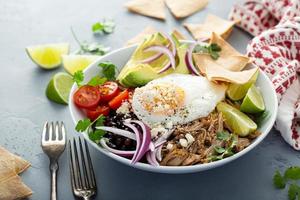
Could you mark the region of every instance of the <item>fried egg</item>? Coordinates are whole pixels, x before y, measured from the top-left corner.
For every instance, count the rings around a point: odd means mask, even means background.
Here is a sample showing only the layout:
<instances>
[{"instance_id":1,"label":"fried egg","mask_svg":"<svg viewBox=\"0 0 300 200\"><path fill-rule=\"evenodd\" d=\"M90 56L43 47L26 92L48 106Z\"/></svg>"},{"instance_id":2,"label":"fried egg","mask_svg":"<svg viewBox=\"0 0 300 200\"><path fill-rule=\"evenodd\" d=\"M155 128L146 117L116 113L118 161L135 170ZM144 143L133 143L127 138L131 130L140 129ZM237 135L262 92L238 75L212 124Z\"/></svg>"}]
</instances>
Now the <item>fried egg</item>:
<instances>
[{"instance_id":1,"label":"fried egg","mask_svg":"<svg viewBox=\"0 0 300 200\"><path fill-rule=\"evenodd\" d=\"M158 125L169 126L170 122L172 125L181 124L185 124L199 118L208 116L215 108L218 102L224 99L225 95L226 86L213 83L201 76L197 76L180 74L171 74L158 79L153 80L146 85L135 89L132 100L132 107L133 111L138 118L152 128Z\"/></svg>"}]
</instances>

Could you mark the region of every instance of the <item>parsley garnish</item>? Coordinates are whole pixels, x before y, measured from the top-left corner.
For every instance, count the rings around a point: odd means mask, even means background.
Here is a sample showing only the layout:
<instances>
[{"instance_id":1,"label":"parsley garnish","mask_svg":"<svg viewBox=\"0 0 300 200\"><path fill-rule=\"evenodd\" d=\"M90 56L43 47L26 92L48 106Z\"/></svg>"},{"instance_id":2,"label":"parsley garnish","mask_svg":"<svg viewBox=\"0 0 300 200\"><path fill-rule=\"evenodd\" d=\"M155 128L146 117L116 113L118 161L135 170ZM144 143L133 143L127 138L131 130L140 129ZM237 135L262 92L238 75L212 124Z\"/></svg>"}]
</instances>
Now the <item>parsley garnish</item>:
<instances>
[{"instance_id":1,"label":"parsley garnish","mask_svg":"<svg viewBox=\"0 0 300 200\"><path fill-rule=\"evenodd\" d=\"M219 53L222 49L221 48L218 44L214 43L211 44L207 46L203 45L199 45L199 44L195 47L193 52L196 53L200 53L198 52L205 53L209 54L212 59L217 60L219 57L220 56Z\"/></svg>"},{"instance_id":2,"label":"parsley garnish","mask_svg":"<svg viewBox=\"0 0 300 200\"><path fill-rule=\"evenodd\" d=\"M76 82L77 86L80 87L81 86L84 79L84 75L82 70L79 70L75 72L73 76L73 81Z\"/></svg>"},{"instance_id":3,"label":"parsley garnish","mask_svg":"<svg viewBox=\"0 0 300 200\"><path fill-rule=\"evenodd\" d=\"M300 167L296 166L286 169L284 176L282 176L280 172L277 169L273 177L273 185L278 189L284 189L287 183L288 185L289 181L293 181L292 182L289 186L288 193L289 200L296 200L296 198L299 200L300 198L300 186L295 182L298 180L300 180Z\"/></svg>"},{"instance_id":4,"label":"parsley garnish","mask_svg":"<svg viewBox=\"0 0 300 200\"><path fill-rule=\"evenodd\" d=\"M102 68L102 73L104 76L105 77L109 80L115 80L116 68L116 67L113 63L106 61L108 62L103 62L98 65L98 66Z\"/></svg>"},{"instance_id":5,"label":"parsley garnish","mask_svg":"<svg viewBox=\"0 0 300 200\"><path fill-rule=\"evenodd\" d=\"M93 24L92 29L93 33L98 34L109 34L113 32L115 27L115 24L113 20L105 20L105 19L101 22L95 22L97 23Z\"/></svg>"},{"instance_id":6,"label":"parsley garnish","mask_svg":"<svg viewBox=\"0 0 300 200\"><path fill-rule=\"evenodd\" d=\"M100 44L96 43L89 43L85 41L81 42L77 37L75 33L71 27L71 31L74 38L80 47L80 49L75 53L78 54L89 54L98 55L102 55L106 54L109 50L109 47L106 47Z\"/></svg>"},{"instance_id":7,"label":"parsley garnish","mask_svg":"<svg viewBox=\"0 0 300 200\"><path fill-rule=\"evenodd\" d=\"M106 132L102 130L96 130L92 127L94 123L97 126L103 126L105 119L106 118L102 115L100 115L95 121L91 122L90 119L87 119L79 120L75 128L75 130L79 132L83 132L85 131L88 133L89 137L93 142L98 143L99 143L100 139L104 136Z\"/></svg>"},{"instance_id":8,"label":"parsley garnish","mask_svg":"<svg viewBox=\"0 0 300 200\"><path fill-rule=\"evenodd\" d=\"M230 133L227 131L219 131L221 132L217 132L217 139L220 140L227 141L230 137Z\"/></svg>"},{"instance_id":9,"label":"parsley garnish","mask_svg":"<svg viewBox=\"0 0 300 200\"><path fill-rule=\"evenodd\" d=\"M107 78L98 76L96 76L92 78L91 79L87 84L91 86L95 86L104 84L107 80Z\"/></svg>"}]
</instances>

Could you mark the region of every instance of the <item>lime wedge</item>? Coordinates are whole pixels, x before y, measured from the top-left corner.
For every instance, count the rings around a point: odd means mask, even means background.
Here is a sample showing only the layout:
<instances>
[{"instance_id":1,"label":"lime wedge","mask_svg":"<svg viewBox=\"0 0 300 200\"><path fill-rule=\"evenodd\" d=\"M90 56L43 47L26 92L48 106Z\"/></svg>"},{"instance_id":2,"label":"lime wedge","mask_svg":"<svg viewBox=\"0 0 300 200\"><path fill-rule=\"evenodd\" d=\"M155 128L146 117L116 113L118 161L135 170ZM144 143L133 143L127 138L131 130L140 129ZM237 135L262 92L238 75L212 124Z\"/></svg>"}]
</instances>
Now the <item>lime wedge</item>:
<instances>
[{"instance_id":1,"label":"lime wedge","mask_svg":"<svg viewBox=\"0 0 300 200\"><path fill-rule=\"evenodd\" d=\"M230 128L232 132L242 137L246 136L251 133L255 131L257 128L257 126L248 116L237 109L226 103L222 102L219 102L217 106L217 110L223 114L225 121L226 125Z\"/></svg>"},{"instance_id":2,"label":"lime wedge","mask_svg":"<svg viewBox=\"0 0 300 200\"><path fill-rule=\"evenodd\" d=\"M62 57L62 63L65 70L72 75L74 75L75 72L79 70L83 70L93 62L101 56L89 55L65 55L63 56Z\"/></svg>"},{"instance_id":3,"label":"lime wedge","mask_svg":"<svg viewBox=\"0 0 300 200\"><path fill-rule=\"evenodd\" d=\"M236 101L241 99L244 98L249 88L256 82L259 72L259 70L257 70L257 71L251 78L247 83L243 84L230 84L226 92L228 97L232 100Z\"/></svg>"},{"instance_id":4,"label":"lime wedge","mask_svg":"<svg viewBox=\"0 0 300 200\"><path fill-rule=\"evenodd\" d=\"M70 90L73 84L72 76L69 75L69 74L61 72L59 72L53 76L48 85L46 91L46 96L51 100L57 103L64 104L68 104L68 101Z\"/></svg>"},{"instance_id":5,"label":"lime wedge","mask_svg":"<svg viewBox=\"0 0 300 200\"><path fill-rule=\"evenodd\" d=\"M56 44L51 44L41 45L26 47L26 51L32 61L42 68L47 69L51 69L56 68L60 66L62 61L61 56L65 54L68 54L69 50L69 44L65 43L60 43Z\"/></svg>"},{"instance_id":6,"label":"lime wedge","mask_svg":"<svg viewBox=\"0 0 300 200\"><path fill-rule=\"evenodd\" d=\"M258 88L254 85L252 85L248 91L241 105L240 109L242 112L251 113L257 113L261 112L265 110L265 106L263 98L261 93Z\"/></svg>"}]
</instances>

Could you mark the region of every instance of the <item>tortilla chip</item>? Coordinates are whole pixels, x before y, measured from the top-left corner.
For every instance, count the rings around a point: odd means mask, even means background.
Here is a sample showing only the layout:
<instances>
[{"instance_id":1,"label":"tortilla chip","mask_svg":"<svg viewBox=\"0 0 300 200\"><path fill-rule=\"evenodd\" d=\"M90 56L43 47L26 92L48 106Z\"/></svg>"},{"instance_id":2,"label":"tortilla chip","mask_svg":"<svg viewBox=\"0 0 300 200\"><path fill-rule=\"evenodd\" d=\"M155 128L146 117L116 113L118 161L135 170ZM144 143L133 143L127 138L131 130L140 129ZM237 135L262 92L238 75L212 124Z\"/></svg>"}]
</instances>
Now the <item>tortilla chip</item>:
<instances>
[{"instance_id":1,"label":"tortilla chip","mask_svg":"<svg viewBox=\"0 0 300 200\"><path fill-rule=\"evenodd\" d=\"M208 4L209 0L165 0L166 5L168 6L173 15L177 18L183 18L189 16L198 11L204 8ZM152 0L148 0L150 1Z\"/></svg>"},{"instance_id":2,"label":"tortilla chip","mask_svg":"<svg viewBox=\"0 0 300 200\"><path fill-rule=\"evenodd\" d=\"M15 169L11 168L8 163L4 160L0 160L0 182L10 177L17 175L15 171Z\"/></svg>"},{"instance_id":3,"label":"tortilla chip","mask_svg":"<svg viewBox=\"0 0 300 200\"><path fill-rule=\"evenodd\" d=\"M176 29L174 29L171 34L175 36L178 40L186 40L187 39L181 32Z\"/></svg>"},{"instance_id":4,"label":"tortilla chip","mask_svg":"<svg viewBox=\"0 0 300 200\"><path fill-rule=\"evenodd\" d=\"M147 26L144 30L137 35L131 39L127 41L126 46L127 46L140 43L146 38L144 37L148 37L147 36L155 33L158 32L156 29L150 26Z\"/></svg>"},{"instance_id":5,"label":"tortilla chip","mask_svg":"<svg viewBox=\"0 0 300 200\"><path fill-rule=\"evenodd\" d=\"M165 11L164 0L132 0L125 4L125 6L129 11L140 14L146 16L155 18L163 20L165 20L166 16L165 15Z\"/></svg>"},{"instance_id":6,"label":"tortilla chip","mask_svg":"<svg viewBox=\"0 0 300 200\"><path fill-rule=\"evenodd\" d=\"M31 189L24 184L19 176L15 175L1 182L0 183L0 199L3 200L7 200L22 199L30 196L32 193Z\"/></svg>"},{"instance_id":7,"label":"tortilla chip","mask_svg":"<svg viewBox=\"0 0 300 200\"><path fill-rule=\"evenodd\" d=\"M208 14L203 24L184 24L185 27L192 35L197 40L205 38L209 39L211 36L212 32L214 32L221 36L225 39L229 36L232 31L233 27L236 22L232 21L225 20L217 16L210 14Z\"/></svg>"},{"instance_id":8,"label":"tortilla chip","mask_svg":"<svg viewBox=\"0 0 300 200\"><path fill-rule=\"evenodd\" d=\"M256 72L258 69L257 67L247 70L246 70L235 72L222 68L221 66L215 65L212 62L211 65L207 66L206 67L206 77L211 81L221 81L233 83L238 84L243 84L247 83Z\"/></svg>"},{"instance_id":9,"label":"tortilla chip","mask_svg":"<svg viewBox=\"0 0 300 200\"><path fill-rule=\"evenodd\" d=\"M14 169L16 174L18 174L22 172L27 169L30 165L30 163L18 156L11 153L2 147L0 145L0 160L5 161L9 167L10 168Z\"/></svg>"}]
</instances>

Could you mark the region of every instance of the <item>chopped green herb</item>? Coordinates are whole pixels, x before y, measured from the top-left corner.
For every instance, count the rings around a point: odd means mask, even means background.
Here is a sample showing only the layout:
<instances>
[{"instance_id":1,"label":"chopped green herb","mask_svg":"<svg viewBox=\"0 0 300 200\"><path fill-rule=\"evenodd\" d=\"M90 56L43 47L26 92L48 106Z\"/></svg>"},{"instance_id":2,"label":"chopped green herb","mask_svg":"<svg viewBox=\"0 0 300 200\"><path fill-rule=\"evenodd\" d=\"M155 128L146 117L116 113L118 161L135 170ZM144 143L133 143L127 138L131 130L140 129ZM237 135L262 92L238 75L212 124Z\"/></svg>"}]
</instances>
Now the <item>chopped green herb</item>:
<instances>
[{"instance_id":1,"label":"chopped green herb","mask_svg":"<svg viewBox=\"0 0 300 200\"><path fill-rule=\"evenodd\" d=\"M223 147L217 146L215 146L214 149L216 152L216 153L221 154L225 152L226 151Z\"/></svg>"},{"instance_id":2,"label":"chopped green herb","mask_svg":"<svg viewBox=\"0 0 300 200\"><path fill-rule=\"evenodd\" d=\"M82 70L78 70L80 71L76 71L73 76L73 81L77 83L76 84L78 85L79 88L81 86L84 79L84 75Z\"/></svg>"},{"instance_id":3,"label":"chopped green herb","mask_svg":"<svg viewBox=\"0 0 300 200\"><path fill-rule=\"evenodd\" d=\"M116 68L116 67L113 63L106 61L108 62L103 62L98 65L98 66L102 68L102 74L109 80L115 80Z\"/></svg>"},{"instance_id":4,"label":"chopped green herb","mask_svg":"<svg viewBox=\"0 0 300 200\"><path fill-rule=\"evenodd\" d=\"M91 86L95 86L104 84L107 80L106 78L98 76L96 76L92 78L91 79L87 84Z\"/></svg>"},{"instance_id":5,"label":"chopped green herb","mask_svg":"<svg viewBox=\"0 0 300 200\"><path fill-rule=\"evenodd\" d=\"M286 170L284 176L284 178L288 180L288 179L293 180L300 180L300 167L294 166L295 167L291 167Z\"/></svg>"},{"instance_id":6,"label":"chopped green herb","mask_svg":"<svg viewBox=\"0 0 300 200\"><path fill-rule=\"evenodd\" d=\"M193 52L196 53L206 53L210 55L212 59L217 60L219 57L219 53L222 49L221 48L218 44L214 43L211 44L207 46L203 45L196 45L196 47L195 47Z\"/></svg>"},{"instance_id":7,"label":"chopped green herb","mask_svg":"<svg viewBox=\"0 0 300 200\"><path fill-rule=\"evenodd\" d=\"M227 141L230 137L230 133L227 131L219 131L221 132L217 132L217 139L220 140Z\"/></svg>"},{"instance_id":8,"label":"chopped green herb","mask_svg":"<svg viewBox=\"0 0 300 200\"><path fill-rule=\"evenodd\" d=\"M277 169L273 177L273 184L276 188L281 189L285 188L286 182L284 178L278 170Z\"/></svg>"},{"instance_id":9,"label":"chopped green herb","mask_svg":"<svg viewBox=\"0 0 300 200\"><path fill-rule=\"evenodd\" d=\"M85 131L91 124L91 123L90 119L86 119L88 118L81 120L79 120L75 128L76 131L81 132Z\"/></svg>"},{"instance_id":10,"label":"chopped green herb","mask_svg":"<svg viewBox=\"0 0 300 200\"><path fill-rule=\"evenodd\" d=\"M71 27L71 31L74 38L80 47L80 49L75 53L78 54L89 54L98 55L102 55L106 54L109 50L110 48L97 43L89 43L85 41L81 42L77 37L75 33Z\"/></svg>"},{"instance_id":11,"label":"chopped green herb","mask_svg":"<svg viewBox=\"0 0 300 200\"><path fill-rule=\"evenodd\" d=\"M300 199L300 188L297 184L293 183L292 183L289 188L288 193L289 200L296 200L297 196L298 198L298 200Z\"/></svg>"},{"instance_id":12,"label":"chopped green herb","mask_svg":"<svg viewBox=\"0 0 300 200\"><path fill-rule=\"evenodd\" d=\"M104 136L106 132L102 130L99 130L92 128L93 124L97 125L95 126L103 126L105 120L105 116L101 115L98 118L92 122L88 119L79 120L75 128L77 132L82 132L86 131L88 133L89 137L93 142L98 143L99 143L100 139Z\"/></svg>"},{"instance_id":13,"label":"chopped green herb","mask_svg":"<svg viewBox=\"0 0 300 200\"><path fill-rule=\"evenodd\" d=\"M213 161L224 159L226 157L228 157L234 154L233 149L237 144L237 140L238 140L237 136L235 134L231 134L227 133L229 134L229 138L226 139L228 140L222 140L230 143L224 148L225 147L215 146L214 148L216 155L213 155L209 158ZM220 138L226 138L227 136L226 131L225 134ZM221 136L221 134L218 135Z\"/></svg>"},{"instance_id":14,"label":"chopped green herb","mask_svg":"<svg viewBox=\"0 0 300 200\"><path fill-rule=\"evenodd\" d=\"M115 27L115 24L113 20L105 20L105 19L101 22L95 22L97 23L93 24L92 29L93 33L98 34L109 34L113 32Z\"/></svg>"}]
</instances>

